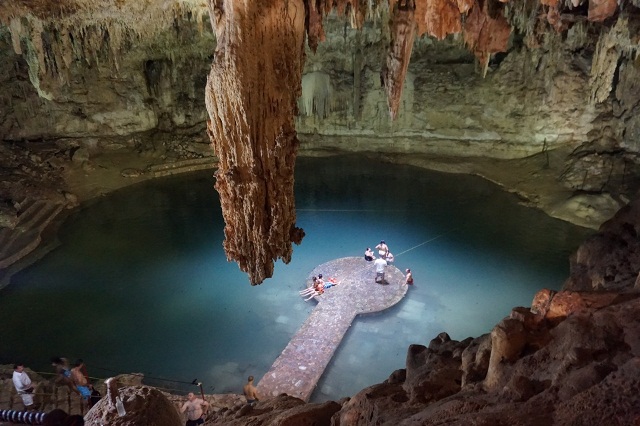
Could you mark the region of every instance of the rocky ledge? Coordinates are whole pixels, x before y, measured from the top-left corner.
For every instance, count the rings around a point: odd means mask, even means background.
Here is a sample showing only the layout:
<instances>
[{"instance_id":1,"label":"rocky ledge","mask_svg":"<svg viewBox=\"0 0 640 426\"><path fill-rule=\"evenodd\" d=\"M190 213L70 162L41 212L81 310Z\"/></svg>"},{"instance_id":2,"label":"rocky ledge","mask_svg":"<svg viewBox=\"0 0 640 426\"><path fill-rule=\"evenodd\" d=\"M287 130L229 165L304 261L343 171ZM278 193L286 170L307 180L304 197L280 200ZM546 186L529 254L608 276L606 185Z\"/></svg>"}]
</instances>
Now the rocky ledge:
<instances>
[{"instance_id":1,"label":"rocky ledge","mask_svg":"<svg viewBox=\"0 0 640 426\"><path fill-rule=\"evenodd\" d=\"M542 289L536 296L530 308L517 307L488 334L459 341L451 340L446 333L439 334L427 345L411 345L408 350L406 368L392 372L385 382L368 387L350 398L322 403L309 403L285 394L249 406L240 395L206 395L212 408L206 415L206 425L242 426L253 425L320 425L345 426L368 425L478 425L494 426L537 425L640 425L640 293L551 291ZM127 414L119 418L114 405L104 398L85 415L86 421L121 426L136 425L177 426L185 422L177 410L185 399L130 380L123 375L119 392Z\"/></svg>"}]
</instances>

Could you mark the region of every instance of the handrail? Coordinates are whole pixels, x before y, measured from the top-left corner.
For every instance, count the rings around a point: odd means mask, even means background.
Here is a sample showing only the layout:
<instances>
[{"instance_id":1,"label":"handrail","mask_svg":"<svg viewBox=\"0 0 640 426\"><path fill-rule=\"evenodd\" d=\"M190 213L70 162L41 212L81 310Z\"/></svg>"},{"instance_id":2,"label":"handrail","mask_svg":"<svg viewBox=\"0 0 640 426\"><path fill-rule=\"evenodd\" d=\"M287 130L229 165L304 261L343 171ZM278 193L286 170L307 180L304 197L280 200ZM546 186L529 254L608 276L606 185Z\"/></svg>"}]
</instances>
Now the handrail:
<instances>
[{"instance_id":1,"label":"handrail","mask_svg":"<svg viewBox=\"0 0 640 426\"><path fill-rule=\"evenodd\" d=\"M47 413L43 412L28 411L6 410L0 410L0 421L6 421L20 424L41 425L43 424Z\"/></svg>"}]
</instances>

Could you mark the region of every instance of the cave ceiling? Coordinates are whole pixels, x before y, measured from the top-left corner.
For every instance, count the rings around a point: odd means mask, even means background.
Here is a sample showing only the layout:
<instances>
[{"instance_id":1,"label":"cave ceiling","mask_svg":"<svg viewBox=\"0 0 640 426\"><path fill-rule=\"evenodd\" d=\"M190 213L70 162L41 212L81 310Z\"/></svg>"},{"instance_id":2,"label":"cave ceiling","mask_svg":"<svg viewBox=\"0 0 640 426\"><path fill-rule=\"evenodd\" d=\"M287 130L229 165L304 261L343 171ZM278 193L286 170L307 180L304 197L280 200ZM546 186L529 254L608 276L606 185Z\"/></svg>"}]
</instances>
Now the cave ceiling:
<instances>
[{"instance_id":1,"label":"cave ceiling","mask_svg":"<svg viewBox=\"0 0 640 426\"><path fill-rule=\"evenodd\" d=\"M56 0L6 0L0 3L0 24L10 32L13 50L27 59L30 80L42 98L51 99L51 85L64 83L66 70L74 60L90 63L106 50L110 52L117 73L119 55L140 40L158 38L166 31L175 31L178 20L197 22L200 32L213 29L217 42L205 95L209 118L207 128L212 147L220 161L216 181L226 225L224 246L228 259L236 261L242 270L248 273L251 284L259 284L272 275L275 261L290 262L293 243L300 243L305 233L296 226L293 174L298 142L294 125L305 58L305 43L313 52L325 38L324 19L334 13L359 30L367 20L388 19L388 49L381 68L381 79L387 98L390 119L396 119L415 38L428 37L440 40L459 34L467 49L477 58L479 72L485 74L493 54L507 51L511 39L517 34L530 49L542 46L548 34L565 34L579 24L587 37L593 37L595 54L591 74L591 102L602 102L609 94L616 70L615 62L622 55L634 56L637 43L636 4L607 0L293 0Z\"/></svg>"}]
</instances>

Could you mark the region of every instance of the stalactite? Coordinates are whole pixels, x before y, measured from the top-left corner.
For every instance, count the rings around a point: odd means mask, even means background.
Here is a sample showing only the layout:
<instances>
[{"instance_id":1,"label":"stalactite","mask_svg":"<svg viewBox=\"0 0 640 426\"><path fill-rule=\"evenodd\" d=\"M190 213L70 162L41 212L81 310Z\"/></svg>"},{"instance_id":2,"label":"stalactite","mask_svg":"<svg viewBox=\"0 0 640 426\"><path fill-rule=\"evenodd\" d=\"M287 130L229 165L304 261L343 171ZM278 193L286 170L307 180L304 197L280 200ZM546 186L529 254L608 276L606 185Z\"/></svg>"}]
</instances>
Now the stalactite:
<instances>
[{"instance_id":1,"label":"stalactite","mask_svg":"<svg viewBox=\"0 0 640 426\"><path fill-rule=\"evenodd\" d=\"M23 27L20 18L14 18L10 20L9 28L11 36L12 44L14 51L17 55L22 55L22 50L20 40L23 35Z\"/></svg>"},{"instance_id":2,"label":"stalactite","mask_svg":"<svg viewBox=\"0 0 640 426\"><path fill-rule=\"evenodd\" d=\"M588 20L594 22L601 22L615 14L618 8L618 0L589 0L588 5Z\"/></svg>"},{"instance_id":3,"label":"stalactite","mask_svg":"<svg viewBox=\"0 0 640 426\"><path fill-rule=\"evenodd\" d=\"M219 161L215 187L219 193L225 224L225 240L223 244L228 259L237 261L241 270L248 272L251 284L258 284L273 274L274 262L279 258L288 264L292 253L292 242L299 243L304 235L303 231L295 226L294 167L298 144L294 124L300 90L304 53L305 10L302 0L265 0L259 1L209 0L210 15L216 17L213 22L218 42L214 59L207 83L205 98L210 119L208 123L209 136Z\"/></svg>"},{"instance_id":4,"label":"stalactite","mask_svg":"<svg viewBox=\"0 0 640 426\"><path fill-rule=\"evenodd\" d=\"M314 115L322 119L327 117L333 108L333 89L331 83L331 77L326 73L319 71L314 71L303 76L301 85L302 91L299 101L300 109L300 114L308 116Z\"/></svg>"},{"instance_id":5,"label":"stalactite","mask_svg":"<svg viewBox=\"0 0 640 426\"><path fill-rule=\"evenodd\" d=\"M308 45L311 50L315 53L319 42L325 41L325 34L323 24L323 12L321 8L320 9L315 1L308 1L307 8L306 6L307 20L306 27L307 31Z\"/></svg>"},{"instance_id":6,"label":"stalactite","mask_svg":"<svg viewBox=\"0 0 640 426\"><path fill-rule=\"evenodd\" d=\"M615 26L608 31L601 33L593 57L591 68L591 74L589 83L591 88L590 102L595 103L600 103L605 101L609 96L613 88L614 77L618 66L620 57L626 56L631 57L635 55L638 49L638 45L631 38L627 19L620 18L616 23Z\"/></svg>"},{"instance_id":7,"label":"stalactite","mask_svg":"<svg viewBox=\"0 0 640 426\"><path fill-rule=\"evenodd\" d=\"M381 77L387 96L391 119L395 121L399 107L405 78L412 51L416 30L415 13L415 4L413 0L403 0L397 3L394 8L391 25L391 42L385 65L384 65L381 73Z\"/></svg>"},{"instance_id":8,"label":"stalactite","mask_svg":"<svg viewBox=\"0 0 640 426\"><path fill-rule=\"evenodd\" d=\"M462 0L458 3L447 0L416 0L416 9L415 14L418 27L418 37L426 33L440 40L444 39L449 34L456 34L461 32L462 28L462 14L467 12L471 8L472 4L469 0Z\"/></svg>"},{"instance_id":9,"label":"stalactite","mask_svg":"<svg viewBox=\"0 0 640 426\"><path fill-rule=\"evenodd\" d=\"M113 65L113 70L117 73L120 65L118 59L127 43L143 38L150 39L172 28L174 20L188 14L197 18L201 29L204 15L208 13L206 5L200 0L175 0L169 5L165 2L138 2L125 0L98 4L93 0L75 0L72 2L0 1L0 24L8 27L11 33L13 48L16 54L24 54L29 65L30 80L40 95L51 99L53 92L48 90L48 86L54 84L54 78L60 79L60 84L65 84L68 67L73 63L73 57L78 58L88 63L97 63L105 52L109 52L107 60ZM45 46L42 40L48 36L52 42ZM73 42L66 41L67 37L73 38ZM58 37L51 36L54 33L60 33ZM29 50L25 52L25 45Z\"/></svg>"},{"instance_id":10,"label":"stalactite","mask_svg":"<svg viewBox=\"0 0 640 426\"><path fill-rule=\"evenodd\" d=\"M493 53L506 51L508 42L512 29L502 14L489 14L489 2L492 0L480 0L475 3L470 12L465 22L464 29L464 37L465 43L471 52L475 55L479 62L484 76L486 72L491 55Z\"/></svg>"}]
</instances>

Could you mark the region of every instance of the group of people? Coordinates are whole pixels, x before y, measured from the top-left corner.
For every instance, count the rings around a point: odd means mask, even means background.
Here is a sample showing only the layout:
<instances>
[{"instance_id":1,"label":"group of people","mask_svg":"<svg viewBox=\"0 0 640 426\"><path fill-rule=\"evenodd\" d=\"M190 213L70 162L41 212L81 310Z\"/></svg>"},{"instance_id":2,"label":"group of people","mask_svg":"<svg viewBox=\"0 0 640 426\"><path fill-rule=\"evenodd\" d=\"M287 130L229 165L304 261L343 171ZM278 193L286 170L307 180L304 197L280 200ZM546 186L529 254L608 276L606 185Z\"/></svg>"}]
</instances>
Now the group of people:
<instances>
[{"instance_id":1,"label":"group of people","mask_svg":"<svg viewBox=\"0 0 640 426\"><path fill-rule=\"evenodd\" d=\"M92 386L86 367L82 359L76 360L73 368L70 368L66 358L56 357L52 357L51 363L55 370L56 374L55 383L61 385L67 386L71 392L80 395L87 404L89 409L93 405L95 397L100 395ZM35 410L38 408L34 401L34 397L35 389L31 380L25 369L24 363L16 363L13 368L14 370L12 377L14 386L18 394L22 399L25 410Z\"/></svg>"},{"instance_id":2,"label":"group of people","mask_svg":"<svg viewBox=\"0 0 640 426\"><path fill-rule=\"evenodd\" d=\"M52 357L51 362L56 372L56 383L68 386L69 390L74 393L80 395L90 408L93 404L92 394L97 393L92 384L85 365L83 359L77 359L71 369L68 361L66 358L58 357Z\"/></svg>"},{"instance_id":3,"label":"group of people","mask_svg":"<svg viewBox=\"0 0 640 426\"><path fill-rule=\"evenodd\" d=\"M74 367L69 370L66 358L54 357L51 364L56 368L57 377L56 381L60 381L69 386L74 385L77 393L81 395L90 394L89 390L92 386L86 373L86 368L82 360L77 360ZM35 389L23 363L16 363L14 367L12 380L15 387L22 400L26 410L33 410L37 409L33 396ZM180 411L187 414L186 426L196 426L204 423L204 417L209 406L207 401L197 397L192 392L187 395L187 400L182 406ZM70 416L64 410L56 409L46 414L44 424L53 426L64 425L75 426L84 424L83 417L79 415ZM249 375L247 383L243 386L243 393L248 404L254 405L259 400L257 389L254 384L254 377Z\"/></svg>"},{"instance_id":4,"label":"group of people","mask_svg":"<svg viewBox=\"0 0 640 426\"><path fill-rule=\"evenodd\" d=\"M395 259L393 254L390 251L387 245L383 239L379 244L374 247L378 250L379 258L384 260L388 263L393 263ZM376 260L376 256L370 247L366 247L364 258L368 261L372 261Z\"/></svg>"},{"instance_id":5,"label":"group of people","mask_svg":"<svg viewBox=\"0 0 640 426\"><path fill-rule=\"evenodd\" d=\"M309 296L303 300L307 301L315 297L323 294L326 289L336 286L340 284L335 278L330 278L325 282L322 274L318 274L318 276L313 276L312 279L311 285L305 289L299 292L302 297Z\"/></svg>"},{"instance_id":6,"label":"group of people","mask_svg":"<svg viewBox=\"0 0 640 426\"><path fill-rule=\"evenodd\" d=\"M395 259L394 255L390 252L389 248L385 241L381 239L380 243L375 246L375 248L378 252L379 256L377 259L371 248L367 247L365 251L364 257L366 261L374 261L376 272L375 283L386 283L385 276L385 271L388 264L393 263ZM413 277L410 269L405 269L405 284L409 285L413 285Z\"/></svg>"},{"instance_id":7,"label":"group of people","mask_svg":"<svg viewBox=\"0 0 640 426\"><path fill-rule=\"evenodd\" d=\"M181 414L186 412L187 417L186 426L195 426L202 425L205 421L205 417L210 404L203 398L199 398L191 391L187 396L187 401L182 406L180 410ZM254 384L254 377L249 375L247 383L243 386L243 393L248 404L254 406L259 400L257 390Z\"/></svg>"}]
</instances>

